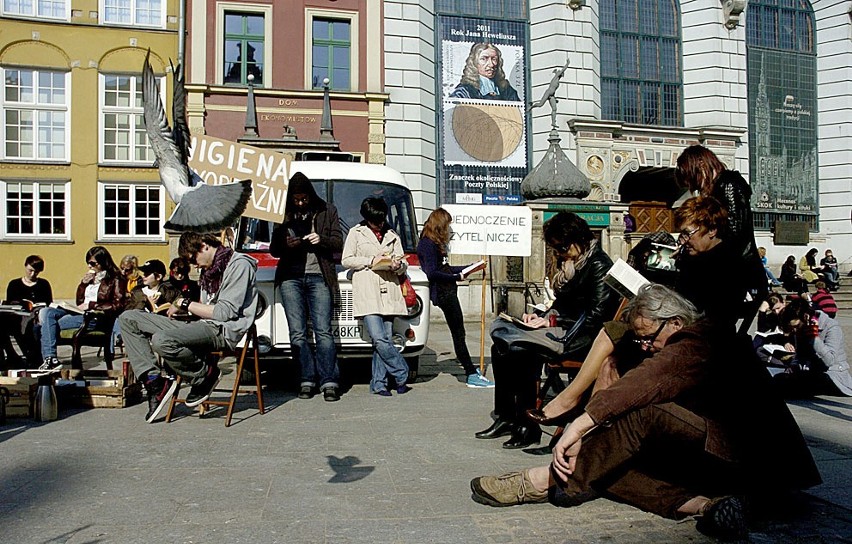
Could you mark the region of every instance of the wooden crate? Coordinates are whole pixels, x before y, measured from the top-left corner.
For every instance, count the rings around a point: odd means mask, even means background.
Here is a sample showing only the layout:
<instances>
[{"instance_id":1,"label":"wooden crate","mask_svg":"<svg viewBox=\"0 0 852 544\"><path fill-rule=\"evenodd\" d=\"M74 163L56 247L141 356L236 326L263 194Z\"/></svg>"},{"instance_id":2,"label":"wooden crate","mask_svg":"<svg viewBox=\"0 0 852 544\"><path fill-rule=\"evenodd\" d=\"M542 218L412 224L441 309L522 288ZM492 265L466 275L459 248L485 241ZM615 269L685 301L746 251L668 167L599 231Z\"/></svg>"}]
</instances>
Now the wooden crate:
<instances>
[{"instance_id":1,"label":"wooden crate","mask_svg":"<svg viewBox=\"0 0 852 544\"><path fill-rule=\"evenodd\" d=\"M61 374L62 380L56 388L57 396L62 407L115 408L122 408L138 403L142 397L142 388L132 373L119 370L89 370L85 371L73 370L63 370ZM72 381L76 383L65 385L66 381Z\"/></svg>"},{"instance_id":2,"label":"wooden crate","mask_svg":"<svg viewBox=\"0 0 852 544\"><path fill-rule=\"evenodd\" d=\"M37 388L37 378L23 377L0 377L0 385L8 389L10 393L10 400L6 407L6 413L7 417L32 417L33 404Z\"/></svg>"}]
</instances>

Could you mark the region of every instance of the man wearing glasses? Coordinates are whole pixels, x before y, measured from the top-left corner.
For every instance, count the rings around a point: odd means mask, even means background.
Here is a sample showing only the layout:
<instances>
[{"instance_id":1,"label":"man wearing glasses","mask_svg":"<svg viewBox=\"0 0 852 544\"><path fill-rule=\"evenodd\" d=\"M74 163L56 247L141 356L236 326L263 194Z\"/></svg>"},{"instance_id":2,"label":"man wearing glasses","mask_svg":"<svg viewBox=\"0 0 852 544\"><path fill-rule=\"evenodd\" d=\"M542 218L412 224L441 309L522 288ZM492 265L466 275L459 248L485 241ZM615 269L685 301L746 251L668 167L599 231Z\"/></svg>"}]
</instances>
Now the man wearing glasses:
<instances>
[{"instance_id":1,"label":"man wearing glasses","mask_svg":"<svg viewBox=\"0 0 852 544\"><path fill-rule=\"evenodd\" d=\"M808 488L821 482L819 474L795 421L783 401L772 391L767 373L755 358L750 346L736 344L731 330L718 327L702 317L693 304L669 288L656 284L646 285L625 309L625 318L641 347L651 355L607 388L593 394L582 415L573 421L554 448L551 465L506 474L474 478L471 483L473 501L492 506L548 502L566 508L606 496L671 519L699 515L697 528L710 535L725 538L745 537L747 527L740 495L765 495Z\"/></svg>"},{"instance_id":2,"label":"man wearing glasses","mask_svg":"<svg viewBox=\"0 0 852 544\"><path fill-rule=\"evenodd\" d=\"M217 365L208 359L207 354L227 347L233 349L245 334L253 322L258 301L256 274L257 263L253 258L223 246L216 235L185 232L180 237L178 250L180 257L202 269L202 302L194 302L187 298L176 298L165 316L138 310L125 311L119 318L127 354L134 372L146 389L149 405L146 421L150 423L156 419L178 388L173 377L161 375L157 355L165 365L192 385L185 404L190 407L198 406L207 400L220 379L221 373ZM197 319L189 322L175 318L188 315Z\"/></svg>"}]
</instances>

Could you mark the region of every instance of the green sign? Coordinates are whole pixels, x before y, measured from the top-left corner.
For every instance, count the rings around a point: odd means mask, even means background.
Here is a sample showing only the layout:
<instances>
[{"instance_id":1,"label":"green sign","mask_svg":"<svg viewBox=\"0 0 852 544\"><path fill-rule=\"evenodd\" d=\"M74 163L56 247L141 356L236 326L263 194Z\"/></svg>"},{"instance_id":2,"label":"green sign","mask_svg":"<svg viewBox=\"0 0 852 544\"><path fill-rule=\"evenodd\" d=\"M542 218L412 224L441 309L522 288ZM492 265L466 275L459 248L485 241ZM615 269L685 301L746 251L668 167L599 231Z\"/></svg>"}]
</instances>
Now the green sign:
<instances>
[{"instance_id":1,"label":"green sign","mask_svg":"<svg viewBox=\"0 0 852 544\"><path fill-rule=\"evenodd\" d=\"M608 227L610 224L609 217L610 217L608 212L591 212L575 211L571 210L587 222L590 227ZM547 211L543 213L543 219L545 222L555 216L559 212L551 211Z\"/></svg>"}]
</instances>

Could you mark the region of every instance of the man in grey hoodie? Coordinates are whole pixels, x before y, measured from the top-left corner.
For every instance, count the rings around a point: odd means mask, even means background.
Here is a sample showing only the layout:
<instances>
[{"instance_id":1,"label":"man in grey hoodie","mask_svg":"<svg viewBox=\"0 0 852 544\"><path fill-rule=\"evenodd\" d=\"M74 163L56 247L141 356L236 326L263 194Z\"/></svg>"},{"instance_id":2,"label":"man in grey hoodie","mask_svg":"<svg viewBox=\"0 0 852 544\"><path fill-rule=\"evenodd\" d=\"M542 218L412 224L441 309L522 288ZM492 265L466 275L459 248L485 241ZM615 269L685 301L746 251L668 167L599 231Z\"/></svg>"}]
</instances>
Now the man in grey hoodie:
<instances>
[{"instance_id":1,"label":"man in grey hoodie","mask_svg":"<svg viewBox=\"0 0 852 544\"><path fill-rule=\"evenodd\" d=\"M186 406L194 407L207 400L220 379L221 373L217 365L206 357L210 352L235 347L253 323L258 302L256 279L257 262L253 258L224 247L215 235L184 231L180 238L178 250L180 257L201 268L207 277L206 288L202 295L202 303L179 297L174 301L166 316L135 310L125 311L119 318L126 351L134 373L146 389L149 405L146 422L153 422L169 402L178 387L173 377L161 375L156 355L161 357L163 366L171 369L192 385L186 400ZM175 319L188 314L197 320Z\"/></svg>"}]
</instances>

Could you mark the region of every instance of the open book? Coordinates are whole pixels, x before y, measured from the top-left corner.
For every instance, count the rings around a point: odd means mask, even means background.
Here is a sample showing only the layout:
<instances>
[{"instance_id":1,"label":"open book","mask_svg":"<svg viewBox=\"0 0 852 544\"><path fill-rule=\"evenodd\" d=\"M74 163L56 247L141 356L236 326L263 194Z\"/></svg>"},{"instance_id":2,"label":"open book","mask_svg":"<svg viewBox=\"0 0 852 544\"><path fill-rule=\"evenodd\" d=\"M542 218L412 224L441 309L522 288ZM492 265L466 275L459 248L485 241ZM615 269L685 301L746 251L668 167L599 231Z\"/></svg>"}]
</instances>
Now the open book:
<instances>
[{"instance_id":1,"label":"open book","mask_svg":"<svg viewBox=\"0 0 852 544\"><path fill-rule=\"evenodd\" d=\"M50 303L50 307L64 310L70 313L78 314L82 315L86 312L78 306L61 301Z\"/></svg>"},{"instance_id":2,"label":"open book","mask_svg":"<svg viewBox=\"0 0 852 544\"><path fill-rule=\"evenodd\" d=\"M391 270L393 265L393 261L392 257L388 256L382 256L381 260L377 263L374 263L370 268L375 271Z\"/></svg>"},{"instance_id":3,"label":"open book","mask_svg":"<svg viewBox=\"0 0 852 544\"><path fill-rule=\"evenodd\" d=\"M485 269L486 265L486 261L480 260L464 268L460 273L463 279L471 274Z\"/></svg>"},{"instance_id":4,"label":"open book","mask_svg":"<svg viewBox=\"0 0 852 544\"><path fill-rule=\"evenodd\" d=\"M165 312L172 306L172 304L168 302L161 304L154 306L153 305L152 311L153 313L158 314Z\"/></svg>"},{"instance_id":5,"label":"open book","mask_svg":"<svg viewBox=\"0 0 852 544\"><path fill-rule=\"evenodd\" d=\"M619 258L613 265L607 273L603 281L627 299L631 298L637 294L642 287L650 282L636 270L630 266L623 260Z\"/></svg>"},{"instance_id":6,"label":"open book","mask_svg":"<svg viewBox=\"0 0 852 544\"><path fill-rule=\"evenodd\" d=\"M508 321L525 330L534 330L535 328L528 325L522 320L512 316L504 312L498 313L498 318Z\"/></svg>"}]
</instances>

